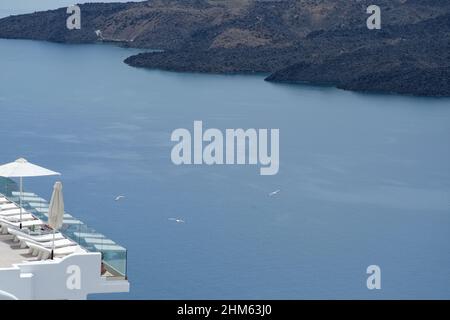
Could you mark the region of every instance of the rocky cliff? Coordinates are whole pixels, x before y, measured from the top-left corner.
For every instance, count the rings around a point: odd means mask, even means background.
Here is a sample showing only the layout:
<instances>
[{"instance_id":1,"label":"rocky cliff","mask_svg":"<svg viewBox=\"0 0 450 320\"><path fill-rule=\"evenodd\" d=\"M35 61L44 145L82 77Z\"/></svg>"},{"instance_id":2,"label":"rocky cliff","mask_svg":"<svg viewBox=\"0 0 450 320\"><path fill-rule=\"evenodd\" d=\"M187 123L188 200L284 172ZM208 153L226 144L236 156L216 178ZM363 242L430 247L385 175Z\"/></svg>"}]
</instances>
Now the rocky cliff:
<instances>
[{"instance_id":1,"label":"rocky cliff","mask_svg":"<svg viewBox=\"0 0 450 320\"><path fill-rule=\"evenodd\" d=\"M66 8L0 19L0 37L42 40L66 43L93 43L101 41L112 41L128 46L163 50L130 57L124 61L132 66L180 71L226 73L243 72L266 72L271 74L266 80L286 82L302 82L331 85L350 90L400 93L405 94L437 96L450 96L450 1L444 0L275 0L155 0L135 3L88 4L80 5L82 14L82 30L67 30L66 25ZM368 30L366 26L366 8L372 4L380 6L382 13L382 30ZM97 29L101 31L101 38L96 33Z\"/></svg>"}]
</instances>

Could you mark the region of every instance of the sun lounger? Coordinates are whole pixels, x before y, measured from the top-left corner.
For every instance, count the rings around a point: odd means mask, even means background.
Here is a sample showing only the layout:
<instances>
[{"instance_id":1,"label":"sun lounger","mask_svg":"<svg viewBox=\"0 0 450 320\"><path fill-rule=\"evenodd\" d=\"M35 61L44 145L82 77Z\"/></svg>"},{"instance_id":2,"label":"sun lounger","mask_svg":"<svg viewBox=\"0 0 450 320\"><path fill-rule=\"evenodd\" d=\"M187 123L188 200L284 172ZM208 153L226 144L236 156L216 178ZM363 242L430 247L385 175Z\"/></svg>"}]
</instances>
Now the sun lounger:
<instances>
[{"instance_id":1,"label":"sun lounger","mask_svg":"<svg viewBox=\"0 0 450 320\"><path fill-rule=\"evenodd\" d=\"M12 222L25 221L33 220L36 218L31 214L27 213L23 213L22 216L22 220L20 214L3 217L4 219Z\"/></svg>"},{"instance_id":2,"label":"sun lounger","mask_svg":"<svg viewBox=\"0 0 450 320\"><path fill-rule=\"evenodd\" d=\"M51 256L51 249L49 249L38 244L30 242L26 242L26 244L30 249L30 254L37 256L39 260L46 260L50 258ZM81 250L78 246L70 246L72 247L67 247L55 249L54 252L54 256L57 257L65 256L70 254L75 253Z\"/></svg>"},{"instance_id":3,"label":"sun lounger","mask_svg":"<svg viewBox=\"0 0 450 320\"><path fill-rule=\"evenodd\" d=\"M20 214L21 210L18 208L14 208L16 209L1 210L0 212L0 216L10 216ZM23 209L21 214L28 213L27 211Z\"/></svg>"},{"instance_id":4,"label":"sun lounger","mask_svg":"<svg viewBox=\"0 0 450 320\"><path fill-rule=\"evenodd\" d=\"M88 233L78 232L74 232L74 234L76 237L83 238L99 238L97 239L105 238L105 236L101 234L95 233Z\"/></svg>"},{"instance_id":5,"label":"sun lounger","mask_svg":"<svg viewBox=\"0 0 450 320\"><path fill-rule=\"evenodd\" d=\"M63 224L66 224L79 225L84 223L79 220L71 219L64 219L63 222Z\"/></svg>"},{"instance_id":6,"label":"sun lounger","mask_svg":"<svg viewBox=\"0 0 450 320\"><path fill-rule=\"evenodd\" d=\"M8 228L11 227L16 227L16 228L20 227L20 223L18 222L11 222L6 220L2 218L0 218L0 224L1 228L0 233L3 234L7 234L8 232ZM22 227L30 227L44 225L45 223L40 220L36 220L27 221L23 221L22 223Z\"/></svg>"},{"instance_id":7,"label":"sun lounger","mask_svg":"<svg viewBox=\"0 0 450 320\"><path fill-rule=\"evenodd\" d=\"M27 192L23 191L22 193L19 191L12 191L11 195L12 194L14 196L20 197L21 194L23 198L24 197L37 197L37 195L36 194L31 192Z\"/></svg>"},{"instance_id":8,"label":"sun lounger","mask_svg":"<svg viewBox=\"0 0 450 320\"><path fill-rule=\"evenodd\" d=\"M94 246L97 251L105 252L106 251L126 251L126 249L118 245L107 245L95 244Z\"/></svg>"},{"instance_id":9,"label":"sun lounger","mask_svg":"<svg viewBox=\"0 0 450 320\"><path fill-rule=\"evenodd\" d=\"M43 208L48 209L49 207L48 203L36 202L27 202L27 205L34 209L41 208Z\"/></svg>"},{"instance_id":10,"label":"sun lounger","mask_svg":"<svg viewBox=\"0 0 450 320\"><path fill-rule=\"evenodd\" d=\"M9 234L13 235L13 240L17 242L18 240L18 236L24 237L29 239L35 242L45 242L52 241L53 239L53 234L35 235L31 235L21 231L19 229L9 228L7 230ZM56 234L55 232L55 240L59 240L65 238L61 233L57 232Z\"/></svg>"},{"instance_id":11,"label":"sun lounger","mask_svg":"<svg viewBox=\"0 0 450 320\"><path fill-rule=\"evenodd\" d=\"M31 240L27 237L17 236L20 242L21 246L21 248L26 248L28 242L40 245L46 248L52 249L53 245L53 241L42 242L38 242ZM68 239L60 239L54 241L55 248L59 248L73 246L77 245L76 243Z\"/></svg>"},{"instance_id":12,"label":"sun lounger","mask_svg":"<svg viewBox=\"0 0 450 320\"><path fill-rule=\"evenodd\" d=\"M47 208L34 208L32 209L40 213L41 214L48 216L49 209Z\"/></svg>"},{"instance_id":13,"label":"sun lounger","mask_svg":"<svg viewBox=\"0 0 450 320\"><path fill-rule=\"evenodd\" d=\"M13 209L18 208L18 206L16 204L12 203L7 203L5 204L0 204L0 210L1 210L4 211L2 210Z\"/></svg>"},{"instance_id":14,"label":"sun lounger","mask_svg":"<svg viewBox=\"0 0 450 320\"><path fill-rule=\"evenodd\" d=\"M111 245L115 244L115 242L109 239L95 238L84 238L84 241L88 244L94 244L107 245Z\"/></svg>"},{"instance_id":15,"label":"sun lounger","mask_svg":"<svg viewBox=\"0 0 450 320\"><path fill-rule=\"evenodd\" d=\"M42 221L37 219L36 220L26 221L22 222L22 226L25 227L40 226L46 224ZM19 223L15 223L16 226L19 226Z\"/></svg>"}]
</instances>

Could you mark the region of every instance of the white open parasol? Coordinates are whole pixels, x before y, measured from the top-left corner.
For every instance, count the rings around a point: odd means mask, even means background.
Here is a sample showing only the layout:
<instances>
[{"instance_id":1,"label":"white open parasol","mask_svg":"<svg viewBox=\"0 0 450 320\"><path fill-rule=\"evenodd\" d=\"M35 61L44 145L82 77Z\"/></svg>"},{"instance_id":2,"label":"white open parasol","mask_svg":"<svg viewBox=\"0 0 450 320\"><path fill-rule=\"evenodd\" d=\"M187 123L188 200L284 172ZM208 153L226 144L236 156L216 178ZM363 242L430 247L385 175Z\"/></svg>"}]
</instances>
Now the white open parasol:
<instances>
[{"instance_id":1,"label":"white open parasol","mask_svg":"<svg viewBox=\"0 0 450 320\"><path fill-rule=\"evenodd\" d=\"M21 158L13 162L0 166L0 176L9 178L16 177L20 178L20 228L22 228L22 214L23 182L23 177L51 176L56 175L60 175L60 173L52 171L28 162L25 158Z\"/></svg>"}]
</instances>

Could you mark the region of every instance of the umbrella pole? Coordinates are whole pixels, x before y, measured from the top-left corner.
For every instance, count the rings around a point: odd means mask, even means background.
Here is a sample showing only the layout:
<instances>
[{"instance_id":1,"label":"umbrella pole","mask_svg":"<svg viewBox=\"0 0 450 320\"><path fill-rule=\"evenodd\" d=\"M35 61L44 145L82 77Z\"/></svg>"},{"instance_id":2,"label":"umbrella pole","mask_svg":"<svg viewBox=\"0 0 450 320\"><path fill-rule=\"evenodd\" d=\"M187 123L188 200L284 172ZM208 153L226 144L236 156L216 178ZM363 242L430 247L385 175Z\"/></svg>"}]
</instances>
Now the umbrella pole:
<instances>
[{"instance_id":1,"label":"umbrella pole","mask_svg":"<svg viewBox=\"0 0 450 320\"><path fill-rule=\"evenodd\" d=\"M51 259L52 261L54 257L55 241L55 230L53 227L53 241L51 255Z\"/></svg>"},{"instance_id":2,"label":"umbrella pole","mask_svg":"<svg viewBox=\"0 0 450 320\"><path fill-rule=\"evenodd\" d=\"M19 201L20 205L20 229L22 229L22 205L23 189L23 177L20 177L20 197Z\"/></svg>"}]
</instances>

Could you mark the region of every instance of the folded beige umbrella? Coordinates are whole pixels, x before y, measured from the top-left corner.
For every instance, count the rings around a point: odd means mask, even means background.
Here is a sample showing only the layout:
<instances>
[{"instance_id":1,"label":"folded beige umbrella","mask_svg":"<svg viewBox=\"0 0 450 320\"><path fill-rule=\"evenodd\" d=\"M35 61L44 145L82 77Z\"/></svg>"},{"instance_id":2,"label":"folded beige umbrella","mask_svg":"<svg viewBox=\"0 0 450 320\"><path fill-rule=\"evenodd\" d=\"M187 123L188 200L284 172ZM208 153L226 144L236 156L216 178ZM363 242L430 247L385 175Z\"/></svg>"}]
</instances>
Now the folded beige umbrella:
<instances>
[{"instance_id":1,"label":"folded beige umbrella","mask_svg":"<svg viewBox=\"0 0 450 320\"><path fill-rule=\"evenodd\" d=\"M49 207L48 218L49 216L48 224L52 227L53 231L53 243L52 248L51 259L53 259L55 246L55 233L57 229L61 228L63 223L64 213L64 203L62 189L62 183L58 181L55 183L54 188Z\"/></svg>"}]
</instances>

